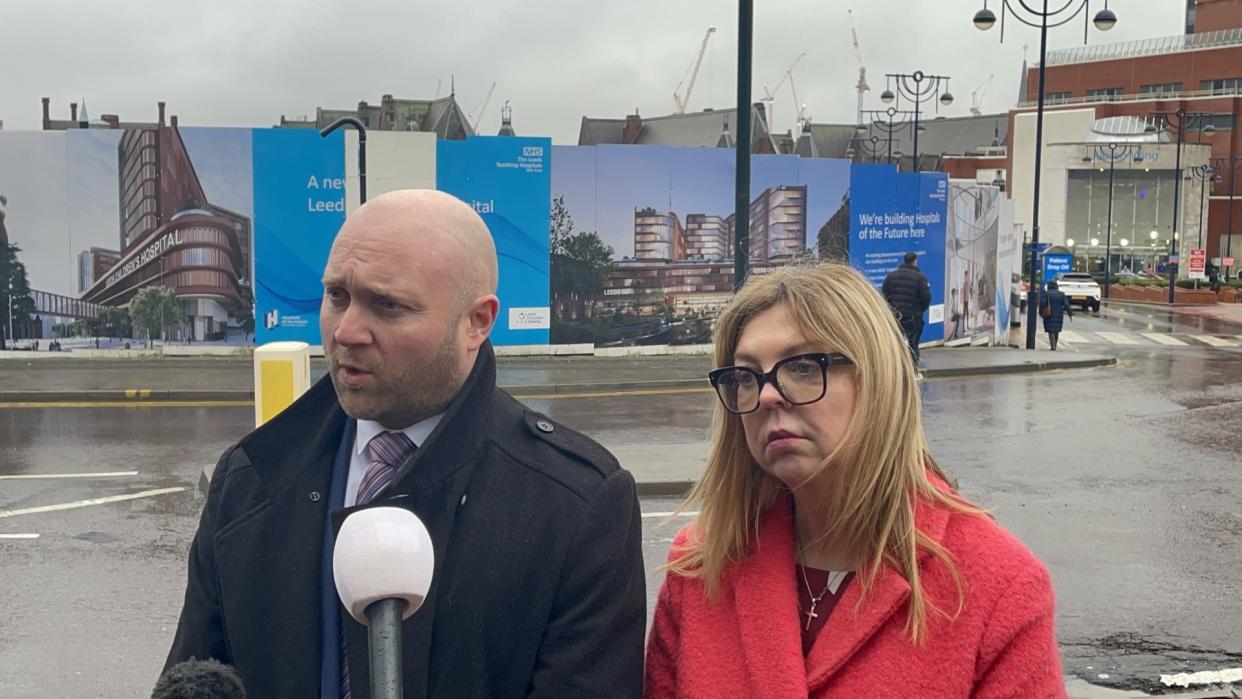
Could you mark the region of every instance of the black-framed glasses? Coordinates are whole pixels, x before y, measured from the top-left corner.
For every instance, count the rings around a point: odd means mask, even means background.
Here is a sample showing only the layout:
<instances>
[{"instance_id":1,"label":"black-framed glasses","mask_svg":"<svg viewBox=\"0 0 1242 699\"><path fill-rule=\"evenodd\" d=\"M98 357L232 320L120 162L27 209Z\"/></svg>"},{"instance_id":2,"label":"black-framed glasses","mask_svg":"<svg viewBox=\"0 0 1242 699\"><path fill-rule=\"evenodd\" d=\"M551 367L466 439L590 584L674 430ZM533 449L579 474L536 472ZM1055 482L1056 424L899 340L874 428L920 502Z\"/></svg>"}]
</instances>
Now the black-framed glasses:
<instances>
[{"instance_id":1,"label":"black-framed glasses","mask_svg":"<svg viewBox=\"0 0 1242 699\"><path fill-rule=\"evenodd\" d=\"M823 398L826 393L828 372L832 365L853 364L852 360L839 353L809 353L788 357L777 362L769 372L764 373L748 367L732 366L715 369L708 374L709 379L724 407L734 414L745 414L757 410L760 404L760 395L765 384L771 383L786 402L792 405L803 405L813 403Z\"/></svg>"}]
</instances>

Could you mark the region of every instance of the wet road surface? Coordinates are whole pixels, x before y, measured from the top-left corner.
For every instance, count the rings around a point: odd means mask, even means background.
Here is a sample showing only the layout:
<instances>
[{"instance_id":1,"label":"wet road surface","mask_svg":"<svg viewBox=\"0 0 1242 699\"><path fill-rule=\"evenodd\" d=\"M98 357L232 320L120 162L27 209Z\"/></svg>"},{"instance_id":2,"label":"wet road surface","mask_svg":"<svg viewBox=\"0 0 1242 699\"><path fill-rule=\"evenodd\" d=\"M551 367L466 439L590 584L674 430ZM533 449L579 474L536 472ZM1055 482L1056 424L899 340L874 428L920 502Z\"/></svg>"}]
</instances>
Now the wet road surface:
<instances>
[{"instance_id":1,"label":"wet road surface","mask_svg":"<svg viewBox=\"0 0 1242 699\"><path fill-rule=\"evenodd\" d=\"M1058 629L1067 673L1112 686L1152 689L1161 673L1242 667L1242 467L1242 349L1190 345L1113 349L1121 361L1115 368L924 383L928 433L936 456L960 481L961 489L1025 542L1051 569L1058 597ZM184 585L184 557L203 502L196 487L200 469L249 428L251 408L109 408L0 410L0 590L0 697L135 696L149 692L171 639ZM531 401L533 406L600 439L637 471L647 467L694 476L711 414L710 393L688 393ZM662 516L643 519L649 601L654 602L668 545L684 518L667 525ZM143 492L145 497L52 511L21 511ZM9 478L86 472L125 474L83 479ZM644 500L645 513L670 512L675 500Z\"/></svg>"}]
</instances>

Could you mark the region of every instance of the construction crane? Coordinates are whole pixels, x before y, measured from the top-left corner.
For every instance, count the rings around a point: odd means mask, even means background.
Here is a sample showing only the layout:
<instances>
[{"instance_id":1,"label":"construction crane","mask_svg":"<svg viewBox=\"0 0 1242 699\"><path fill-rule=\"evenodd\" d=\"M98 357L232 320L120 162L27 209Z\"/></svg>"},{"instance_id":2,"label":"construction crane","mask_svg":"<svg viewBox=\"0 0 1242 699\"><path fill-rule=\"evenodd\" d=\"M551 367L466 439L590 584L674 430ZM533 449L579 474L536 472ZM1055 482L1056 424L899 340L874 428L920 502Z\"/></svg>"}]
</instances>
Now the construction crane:
<instances>
[{"instance_id":1,"label":"construction crane","mask_svg":"<svg viewBox=\"0 0 1242 699\"><path fill-rule=\"evenodd\" d=\"M857 109L856 124L862 124L863 120L864 96L871 89L866 80L866 69L864 64L852 11L852 9L846 11L848 13L851 37L856 60L859 67L859 78L856 85L857 95Z\"/></svg>"},{"instance_id":2,"label":"construction crane","mask_svg":"<svg viewBox=\"0 0 1242 699\"><path fill-rule=\"evenodd\" d=\"M994 74L990 74L985 84L972 92L972 105L969 112L974 116L982 116L981 105L986 94L990 89L993 83L994 78Z\"/></svg>"},{"instance_id":3,"label":"construction crane","mask_svg":"<svg viewBox=\"0 0 1242 699\"><path fill-rule=\"evenodd\" d=\"M787 75L794 103L794 110L796 115L795 122L792 134L795 139L800 136L802 127L804 123L808 118L807 111L807 105L801 102L797 94L795 80L791 73Z\"/></svg>"},{"instance_id":4,"label":"construction crane","mask_svg":"<svg viewBox=\"0 0 1242 699\"><path fill-rule=\"evenodd\" d=\"M496 84L494 81L490 86L482 105L478 108L470 112L466 118L470 121L472 130L477 134L479 124L483 116L492 97ZM473 116L477 113L477 117Z\"/></svg>"},{"instance_id":5,"label":"construction crane","mask_svg":"<svg viewBox=\"0 0 1242 699\"><path fill-rule=\"evenodd\" d=\"M773 117L774 95L784 85L786 81L792 81L792 72L806 54L804 50L795 59L786 71L781 79L776 85L776 87L770 90L766 85L763 87L765 94L764 100L767 106L766 112L766 117L769 128L773 123ZM795 114L796 118L799 111L797 103L797 96L795 91L794 97L795 103Z\"/></svg>"},{"instance_id":6,"label":"construction crane","mask_svg":"<svg viewBox=\"0 0 1242 699\"><path fill-rule=\"evenodd\" d=\"M713 25L707 28L696 56L675 89L673 94L676 114L684 114L689 103L710 38L718 29ZM686 83L688 76L689 80L684 98L679 95L682 85Z\"/></svg>"}]
</instances>

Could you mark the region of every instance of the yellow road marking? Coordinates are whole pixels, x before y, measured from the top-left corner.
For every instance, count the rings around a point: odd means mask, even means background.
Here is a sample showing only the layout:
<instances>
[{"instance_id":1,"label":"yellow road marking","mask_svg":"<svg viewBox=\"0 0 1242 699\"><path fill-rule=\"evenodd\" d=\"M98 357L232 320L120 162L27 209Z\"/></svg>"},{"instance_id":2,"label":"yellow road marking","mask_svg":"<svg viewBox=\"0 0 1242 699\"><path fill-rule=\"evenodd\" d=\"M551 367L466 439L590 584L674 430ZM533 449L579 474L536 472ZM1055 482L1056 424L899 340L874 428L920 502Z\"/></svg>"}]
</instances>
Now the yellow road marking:
<instances>
[{"instance_id":1,"label":"yellow road marking","mask_svg":"<svg viewBox=\"0 0 1242 699\"><path fill-rule=\"evenodd\" d=\"M108 401L100 402L18 402L0 403L0 409L72 408L112 408L135 409L157 408L224 407L253 407L253 401L164 401L136 402Z\"/></svg>"},{"instance_id":2,"label":"yellow road marking","mask_svg":"<svg viewBox=\"0 0 1242 699\"><path fill-rule=\"evenodd\" d=\"M131 409L156 408L213 408L254 407L254 400L220 401L154 401L129 403L121 401L73 402L0 402L0 409L116 408ZM543 400L663 395L677 395L714 392L711 387L697 388L657 389L568 393L527 394L515 393L521 387L507 387L519 400ZM966 380L999 375L1012 375L1013 372L999 371L995 374L990 373L964 376L927 377L924 381Z\"/></svg>"}]
</instances>

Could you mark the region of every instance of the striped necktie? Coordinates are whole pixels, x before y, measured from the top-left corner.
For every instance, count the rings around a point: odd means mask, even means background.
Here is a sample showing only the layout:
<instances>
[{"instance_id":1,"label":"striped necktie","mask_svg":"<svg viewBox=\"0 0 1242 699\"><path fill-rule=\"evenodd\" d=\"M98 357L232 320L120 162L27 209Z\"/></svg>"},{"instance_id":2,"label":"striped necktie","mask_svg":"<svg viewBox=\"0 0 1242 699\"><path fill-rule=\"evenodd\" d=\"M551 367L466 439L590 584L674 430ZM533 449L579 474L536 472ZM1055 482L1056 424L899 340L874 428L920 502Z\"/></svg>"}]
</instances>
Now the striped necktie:
<instances>
[{"instance_id":1,"label":"striped necktie","mask_svg":"<svg viewBox=\"0 0 1242 699\"><path fill-rule=\"evenodd\" d=\"M366 447L368 457L371 464L358 487L356 505L364 505L372 501L392 480L401 465L418 447L402 432L385 431L373 438ZM340 696L344 699L351 699L350 680L350 672L345 641L345 621L342 617L340 643L341 651Z\"/></svg>"},{"instance_id":2,"label":"striped necktie","mask_svg":"<svg viewBox=\"0 0 1242 699\"><path fill-rule=\"evenodd\" d=\"M369 460L371 464L358 487L356 505L363 505L372 501L384 487L389 484L401 465L417 448L403 432L386 431L379 434L370 441L366 448Z\"/></svg>"}]
</instances>

